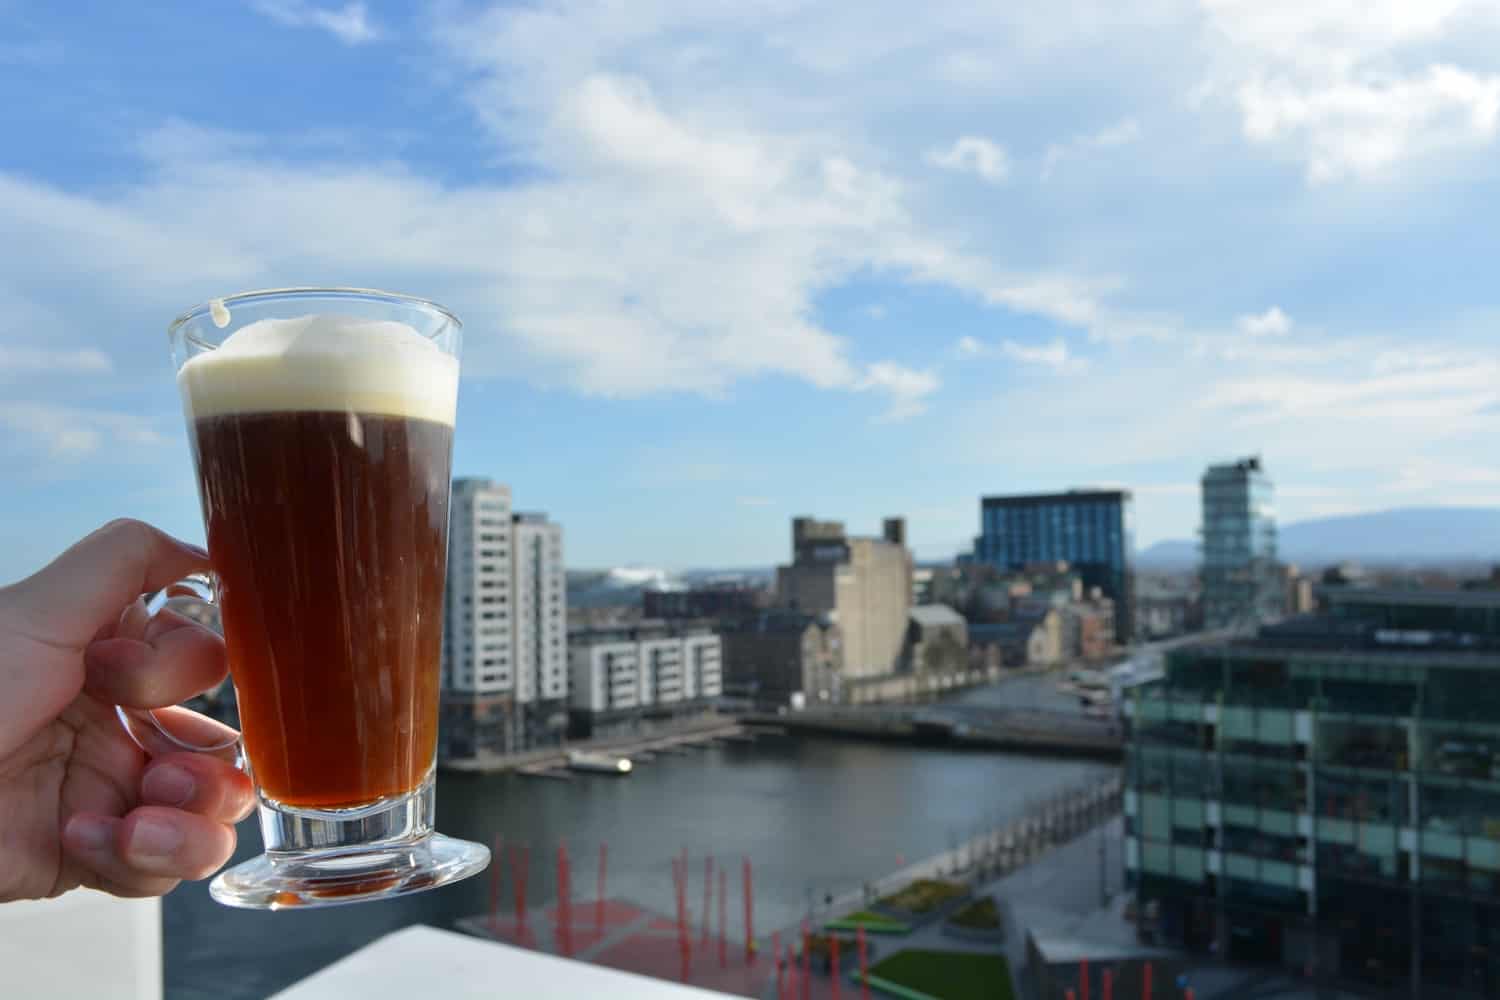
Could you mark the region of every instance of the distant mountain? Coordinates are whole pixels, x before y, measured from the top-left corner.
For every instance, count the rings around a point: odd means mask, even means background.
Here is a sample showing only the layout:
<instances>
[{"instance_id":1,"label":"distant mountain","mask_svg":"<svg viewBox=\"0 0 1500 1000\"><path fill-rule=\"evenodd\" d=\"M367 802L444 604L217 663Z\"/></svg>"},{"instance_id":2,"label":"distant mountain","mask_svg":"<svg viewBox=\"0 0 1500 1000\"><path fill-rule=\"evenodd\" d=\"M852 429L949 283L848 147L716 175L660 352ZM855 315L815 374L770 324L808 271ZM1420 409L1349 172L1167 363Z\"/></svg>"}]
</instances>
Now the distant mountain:
<instances>
[{"instance_id":1,"label":"distant mountain","mask_svg":"<svg viewBox=\"0 0 1500 1000\"><path fill-rule=\"evenodd\" d=\"M1165 570L1186 568L1196 565L1199 559L1199 550L1196 542L1183 540L1164 540L1138 552L1136 557L1137 567L1145 569L1160 569Z\"/></svg>"},{"instance_id":2,"label":"distant mountain","mask_svg":"<svg viewBox=\"0 0 1500 1000\"><path fill-rule=\"evenodd\" d=\"M619 567L608 570L604 575L601 582L603 586L618 589L630 588L668 590L682 589L682 585L674 575L663 569L644 567Z\"/></svg>"},{"instance_id":3,"label":"distant mountain","mask_svg":"<svg viewBox=\"0 0 1500 1000\"><path fill-rule=\"evenodd\" d=\"M577 608L597 608L626 606L640 603L642 591L649 589L675 590L683 587L682 581L666 570L646 567L620 567L607 570L571 570L566 573L569 606Z\"/></svg>"},{"instance_id":4,"label":"distant mountain","mask_svg":"<svg viewBox=\"0 0 1500 1000\"><path fill-rule=\"evenodd\" d=\"M606 570L567 570L568 603L573 608L605 608L638 605L642 602L641 594L647 590L681 590L691 585L731 582L765 586L774 580L774 570L763 568L731 569L693 569L679 573L652 567L618 567Z\"/></svg>"},{"instance_id":5,"label":"distant mountain","mask_svg":"<svg viewBox=\"0 0 1500 1000\"><path fill-rule=\"evenodd\" d=\"M1371 564L1443 564L1500 562L1500 508L1444 507L1415 507L1305 520L1280 526L1279 550L1282 561L1314 566L1350 560ZM1197 542L1167 539L1138 553L1138 566L1148 569L1170 569L1196 565L1199 558Z\"/></svg>"}]
</instances>

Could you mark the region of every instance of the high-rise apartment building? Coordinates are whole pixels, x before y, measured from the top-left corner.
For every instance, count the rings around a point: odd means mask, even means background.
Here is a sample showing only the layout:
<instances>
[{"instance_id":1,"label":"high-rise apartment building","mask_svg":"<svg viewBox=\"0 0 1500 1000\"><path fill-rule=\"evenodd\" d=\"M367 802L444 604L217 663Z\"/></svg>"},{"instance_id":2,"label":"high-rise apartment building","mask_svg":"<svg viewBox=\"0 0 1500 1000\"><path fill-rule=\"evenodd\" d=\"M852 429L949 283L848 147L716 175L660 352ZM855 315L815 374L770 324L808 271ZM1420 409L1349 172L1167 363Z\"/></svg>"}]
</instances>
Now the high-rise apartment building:
<instances>
[{"instance_id":1,"label":"high-rise apartment building","mask_svg":"<svg viewBox=\"0 0 1500 1000\"><path fill-rule=\"evenodd\" d=\"M1123 645L1132 639L1134 624L1133 513L1131 493L1123 490L1074 490L1066 493L984 497L981 502L981 532L975 543L975 561L989 564L1004 573L1013 573L1037 564L1066 562L1078 573L1087 589L1096 587L1114 602L1115 640Z\"/></svg>"},{"instance_id":2,"label":"high-rise apartment building","mask_svg":"<svg viewBox=\"0 0 1500 1000\"><path fill-rule=\"evenodd\" d=\"M453 485L443 649L441 751L446 758L512 752L561 738L566 727L567 669L566 597L561 527L538 514L513 514L509 488L486 479L457 479Z\"/></svg>"},{"instance_id":3,"label":"high-rise apartment building","mask_svg":"<svg viewBox=\"0 0 1500 1000\"><path fill-rule=\"evenodd\" d=\"M563 711L561 704L567 695L567 645L566 584L562 553L562 527L539 513L517 513L512 517L513 584L516 607L515 635L518 698L524 703L551 703L556 711Z\"/></svg>"},{"instance_id":4,"label":"high-rise apartment building","mask_svg":"<svg viewBox=\"0 0 1500 1000\"><path fill-rule=\"evenodd\" d=\"M1329 612L1263 627L1256 637L1169 652L1164 679L1130 701L1126 859L1145 929L1160 941L1240 962L1270 963L1309 973L1325 984L1360 981L1376 996L1459 999L1500 997L1500 593L1381 590L1327 586L1320 595Z\"/></svg>"},{"instance_id":5,"label":"high-rise apartment building","mask_svg":"<svg viewBox=\"0 0 1500 1000\"><path fill-rule=\"evenodd\" d=\"M1206 629L1247 626L1279 617L1285 609L1286 597L1277 565L1277 532L1272 497L1272 485L1258 456L1226 464L1210 466L1202 478L1202 604Z\"/></svg>"},{"instance_id":6,"label":"high-rise apartment building","mask_svg":"<svg viewBox=\"0 0 1500 1000\"><path fill-rule=\"evenodd\" d=\"M912 595L912 559L906 546L904 518L886 518L881 538L847 536L842 522L824 522L802 517L793 519L793 563L777 568L777 599L779 606L812 615L825 615L837 626L842 643L841 669L845 680L879 676L898 670Z\"/></svg>"}]
</instances>

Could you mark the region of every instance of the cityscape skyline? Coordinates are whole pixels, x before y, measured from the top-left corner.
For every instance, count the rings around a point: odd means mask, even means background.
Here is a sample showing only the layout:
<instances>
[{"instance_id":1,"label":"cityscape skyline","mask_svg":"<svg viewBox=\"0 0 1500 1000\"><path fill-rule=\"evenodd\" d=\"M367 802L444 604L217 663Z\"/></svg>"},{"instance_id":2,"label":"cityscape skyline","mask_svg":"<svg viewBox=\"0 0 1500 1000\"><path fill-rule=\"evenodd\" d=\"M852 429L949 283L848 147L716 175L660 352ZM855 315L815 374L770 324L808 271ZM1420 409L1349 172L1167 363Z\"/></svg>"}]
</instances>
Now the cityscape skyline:
<instances>
[{"instance_id":1,"label":"cityscape skyline","mask_svg":"<svg viewBox=\"0 0 1500 1000\"><path fill-rule=\"evenodd\" d=\"M12 993L244 998L321 992L638 994L813 998L867 993L1057 1000L1393 995L1471 1000L1500 996L1500 683L1500 290L1500 0L1052 0L814 3L807 0L384 0L0 3L0 412L0 624L4 697L16 744L0 756L0 885ZM198 710L239 731L233 773L162 727ZM214 531L209 578L156 590L188 564L141 521L197 544Z\"/></svg>"},{"instance_id":2,"label":"cityscape skyline","mask_svg":"<svg viewBox=\"0 0 1500 1000\"><path fill-rule=\"evenodd\" d=\"M1192 527L1202 467L1258 451L1277 469L1280 520L1420 504L1495 505L1500 478L1485 462L1500 429L1500 364L1491 347L1497 302L1483 262L1500 250L1493 159L1500 17L1459 7L1342 28L1338 6L1157 5L1150 11L1043 7L987 12L941 3L919 25L896 6L871 12L751 6L734 15L662 7L612 14L589 6L445 6L431 13L287 1L185 11L7 9L0 70L7 133L27 136L0 156L0 227L10 234L0 271L0 457L14 473L0 509L0 579L24 575L109 516L134 515L199 538L196 497L160 331L183 308L243 288L315 282L386 286L438 298L469 323L454 470L512 481L567 525L577 564L740 565L774 558L787 516L831 509L858 527L900 510L919 556L957 552L975 532L974 496L1100 485L1132 488L1143 547ZM274 50L279 70L247 89L243 68Z\"/></svg>"}]
</instances>

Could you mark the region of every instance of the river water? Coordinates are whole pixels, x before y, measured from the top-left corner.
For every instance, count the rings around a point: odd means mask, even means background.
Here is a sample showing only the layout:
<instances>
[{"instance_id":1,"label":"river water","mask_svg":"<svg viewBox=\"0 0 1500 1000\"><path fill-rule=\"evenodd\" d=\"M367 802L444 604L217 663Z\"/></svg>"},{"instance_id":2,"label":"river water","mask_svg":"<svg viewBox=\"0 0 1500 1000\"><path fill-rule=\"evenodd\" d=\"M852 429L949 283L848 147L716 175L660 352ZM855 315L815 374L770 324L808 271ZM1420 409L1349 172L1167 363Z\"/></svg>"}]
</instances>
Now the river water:
<instances>
[{"instance_id":1,"label":"river water","mask_svg":"<svg viewBox=\"0 0 1500 1000\"><path fill-rule=\"evenodd\" d=\"M756 929L762 933L794 922L813 900L850 891L1024 811L1028 804L1059 790L1111 772L1112 766L1095 763L828 740L766 737L754 743L715 746L682 756L660 755L625 779L581 777L566 782L507 775L442 775L438 787L438 826L445 834L490 842L497 833L509 844L530 845L529 903L542 903L554 896L556 846L565 839L573 862L574 899L593 899L599 843L608 841L608 894L672 913L671 857L687 847L694 875L689 904L697 911L704 859L710 853L732 864L731 929L738 924L740 858L751 857L755 873ZM167 998L259 998L288 985L386 933L417 922L442 927L488 907L487 875L451 887L398 900L306 912L261 913L228 909L211 902L204 884L185 885L165 899L164 911L166 994ZM1011 704L1030 682L1017 687L970 692L963 700ZM254 820L242 824L236 862L260 851Z\"/></svg>"}]
</instances>

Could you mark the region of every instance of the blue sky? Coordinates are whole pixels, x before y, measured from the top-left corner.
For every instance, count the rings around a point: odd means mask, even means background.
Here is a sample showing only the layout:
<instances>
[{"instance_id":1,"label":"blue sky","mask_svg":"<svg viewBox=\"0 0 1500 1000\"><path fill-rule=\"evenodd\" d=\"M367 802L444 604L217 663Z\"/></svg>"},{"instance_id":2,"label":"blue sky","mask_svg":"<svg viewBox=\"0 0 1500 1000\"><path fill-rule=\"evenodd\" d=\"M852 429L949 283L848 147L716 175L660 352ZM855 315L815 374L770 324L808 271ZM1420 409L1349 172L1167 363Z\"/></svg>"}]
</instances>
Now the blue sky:
<instances>
[{"instance_id":1,"label":"blue sky","mask_svg":"<svg viewBox=\"0 0 1500 1000\"><path fill-rule=\"evenodd\" d=\"M202 536L163 329L182 308L235 290L296 284L370 284L439 298L468 322L455 469L510 482L520 507L546 510L565 525L570 564L765 565L786 558L790 516L808 512L874 532L882 515L904 513L919 555L951 555L976 532L980 494L1098 484L1135 488L1139 542L1190 536L1198 524L1196 480L1204 464L1259 451L1276 481L1283 520L1407 504L1500 504L1499 281L1500 14L1492 3L1304 0L1010 3L898 2L399 4L256 0L203 6L0 3L0 463L0 581L18 577L109 516L141 516L189 538Z\"/></svg>"}]
</instances>

